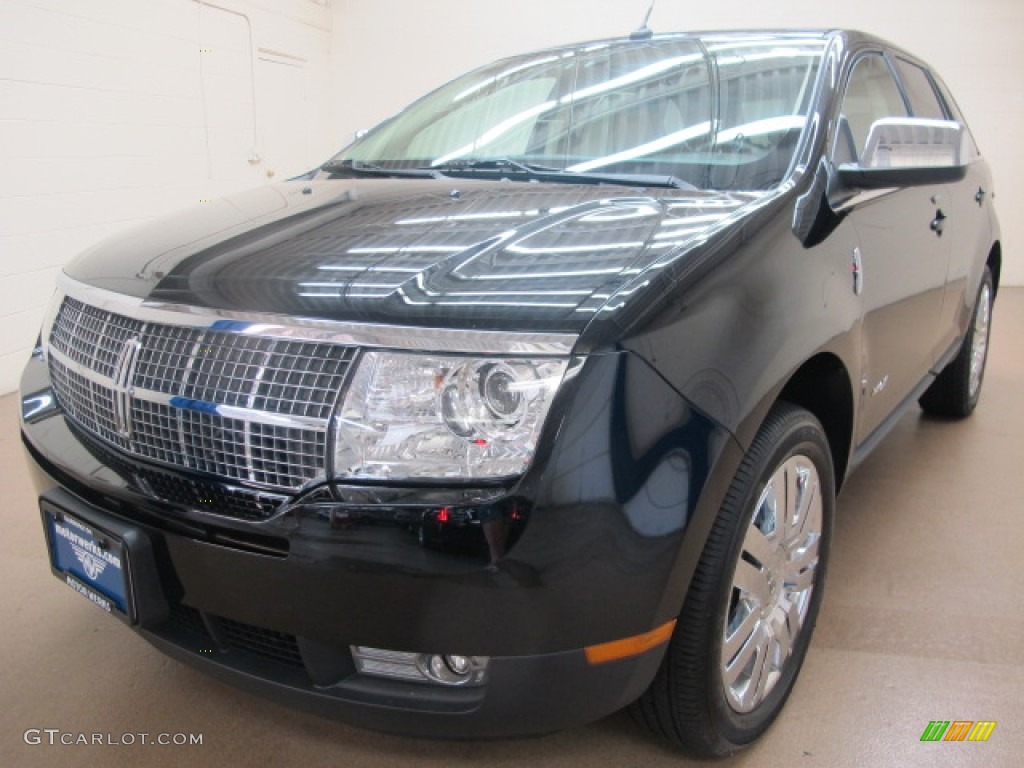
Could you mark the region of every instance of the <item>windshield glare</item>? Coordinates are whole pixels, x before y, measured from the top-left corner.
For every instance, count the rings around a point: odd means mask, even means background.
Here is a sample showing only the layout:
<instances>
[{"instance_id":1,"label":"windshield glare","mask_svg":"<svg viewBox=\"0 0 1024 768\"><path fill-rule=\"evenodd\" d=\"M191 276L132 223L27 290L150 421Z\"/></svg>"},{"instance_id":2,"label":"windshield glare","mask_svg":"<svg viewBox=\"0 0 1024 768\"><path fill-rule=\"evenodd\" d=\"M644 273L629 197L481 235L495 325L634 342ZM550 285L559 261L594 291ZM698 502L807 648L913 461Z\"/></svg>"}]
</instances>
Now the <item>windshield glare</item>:
<instances>
[{"instance_id":1,"label":"windshield glare","mask_svg":"<svg viewBox=\"0 0 1024 768\"><path fill-rule=\"evenodd\" d=\"M440 171L501 160L573 173L665 175L702 189L758 190L776 187L785 177L810 107L816 77L826 41L820 38L734 37L654 40L643 43L610 43L506 59L466 75L442 87L368 133L332 160L382 168L426 168Z\"/></svg>"}]
</instances>

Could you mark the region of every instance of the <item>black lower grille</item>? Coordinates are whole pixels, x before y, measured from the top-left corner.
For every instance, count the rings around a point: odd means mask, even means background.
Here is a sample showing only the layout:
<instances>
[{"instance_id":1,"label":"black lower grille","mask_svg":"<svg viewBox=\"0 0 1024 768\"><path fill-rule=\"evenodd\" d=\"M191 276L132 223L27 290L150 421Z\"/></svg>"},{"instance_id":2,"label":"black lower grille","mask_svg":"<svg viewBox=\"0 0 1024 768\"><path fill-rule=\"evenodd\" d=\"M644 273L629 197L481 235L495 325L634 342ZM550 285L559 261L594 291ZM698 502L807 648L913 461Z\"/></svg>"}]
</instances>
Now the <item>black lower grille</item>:
<instances>
[{"instance_id":1,"label":"black lower grille","mask_svg":"<svg viewBox=\"0 0 1024 768\"><path fill-rule=\"evenodd\" d=\"M305 669L295 636L229 619L215 617L211 617L212 622L218 627L226 650L245 652L297 668ZM169 624L176 629L202 638L207 641L213 642L200 611L192 607L180 604L171 605Z\"/></svg>"},{"instance_id":2,"label":"black lower grille","mask_svg":"<svg viewBox=\"0 0 1024 768\"><path fill-rule=\"evenodd\" d=\"M237 519L253 521L262 521L272 516L282 499L265 494L237 489L230 489L177 476L148 470L140 470L140 476L156 496L165 501L208 512Z\"/></svg>"},{"instance_id":3,"label":"black lower grille","mask_svg":"<svg viewBox=\"0 0 1024 768\"><path fill-rule=\"evenodd\" d=\"M241 650L297 667L304 667L296 638L291 635L227 619L220 619L220 627L230 647Z\"/></svg>"},{"instance_id":4,"label":"black lower grille","mask_svg":"<svg viewBox=\"0 0 1024 768\"><path fill-rule=\"evenodd\" d=\"M199 611L192 607L183 605L179 603L175 603L170 606L168 622L175 628L193 634L201 635L205 639L209 639L209 634Z\"/></svg>"}]
</instances>

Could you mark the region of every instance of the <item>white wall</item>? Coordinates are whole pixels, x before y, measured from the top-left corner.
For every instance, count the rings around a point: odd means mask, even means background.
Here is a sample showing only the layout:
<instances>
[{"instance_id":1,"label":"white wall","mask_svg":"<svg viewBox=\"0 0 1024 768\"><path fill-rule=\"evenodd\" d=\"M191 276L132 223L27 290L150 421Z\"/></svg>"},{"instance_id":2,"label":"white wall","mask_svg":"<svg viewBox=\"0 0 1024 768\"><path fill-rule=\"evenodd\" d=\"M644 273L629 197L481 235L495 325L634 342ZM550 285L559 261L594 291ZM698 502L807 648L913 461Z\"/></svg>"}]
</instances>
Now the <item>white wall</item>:
<instances>
[{"instance_id":1,"label":"white wall","mask_svg":"<svg viewBox=\"0 0 1024 768\"><path fill-rule=\"evenodd\" d=\"M1024 167L1024 141L1019 137L1024 121L1024 44L1024 0L761 0L755 4L700 0L658 0L650 24L655 31L747 28L818 27L852 27L877 34L929 61L949 84L995 174L998 207L1003 227L1004 284L1024 285L1024 218L1015 214L1024 208L1024 190L1016 179ZM384 118L429 89L465 71L499 57L546 46L596 38L622 36L640 26L649 0L353 0L333 0L337 76L335 83L336 123L345 137Z\"/></svg>"},{"instance_id":2,"label":"white wall","mask_svg":"<svg viewBox=\"0 0 1024 768\"><path fill-rule=\"evenodd\" d=\"M313 166L338 143L331 125L330 10L310 0L177 0L0 0L0 395L15 388L61 265L96 240L151 217L236 189L266 182L268 169L279 179ZM251 166L246 159L255 148L263 160ZM284 142L286 131L301 138Z\"/></svg>"}]
</instances>

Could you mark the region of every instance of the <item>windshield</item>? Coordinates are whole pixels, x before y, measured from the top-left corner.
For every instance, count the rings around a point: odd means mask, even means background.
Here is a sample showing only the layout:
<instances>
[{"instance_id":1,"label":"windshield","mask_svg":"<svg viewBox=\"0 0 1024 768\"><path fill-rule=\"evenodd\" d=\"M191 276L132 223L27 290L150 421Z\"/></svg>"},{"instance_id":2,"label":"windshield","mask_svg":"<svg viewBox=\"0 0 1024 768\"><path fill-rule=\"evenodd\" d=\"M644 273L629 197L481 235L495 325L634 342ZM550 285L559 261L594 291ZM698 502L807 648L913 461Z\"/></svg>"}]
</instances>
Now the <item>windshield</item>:
<instances>
[{"instance_id":1,"label":"windshield","mask_svg":"<svg viewBox=\"0 0 1024 768\"><path fill-rule=\"evenodd\" d=\"M769 190L785 178L809 110L820 61L827 41L820 37L732 36L604 43L506 59L470 73L433 92L353 143L325 166L329 171L378 174L415 169L423 175L495 175L506 178L572 181L585 180L648 183L656 176L670 185L723 190Z\"/></svg>"}]
</instances>

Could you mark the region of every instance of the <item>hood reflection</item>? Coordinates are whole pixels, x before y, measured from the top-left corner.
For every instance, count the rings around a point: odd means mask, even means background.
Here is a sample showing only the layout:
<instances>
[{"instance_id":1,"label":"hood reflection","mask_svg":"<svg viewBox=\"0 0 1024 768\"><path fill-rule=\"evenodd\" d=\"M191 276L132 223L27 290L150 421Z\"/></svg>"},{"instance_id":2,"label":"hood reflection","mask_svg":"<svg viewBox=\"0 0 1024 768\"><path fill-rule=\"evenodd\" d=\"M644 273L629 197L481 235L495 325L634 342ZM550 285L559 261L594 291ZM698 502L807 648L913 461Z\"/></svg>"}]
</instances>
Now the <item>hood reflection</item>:
<instances>
[{"instance_id":1,"label":"hood reflection","mask_svg":"<svg viewBox=\"0 0 1024 768\"><path fill-rule=\"evenodd\" d=\"M152 299L341 319L382 321L400 324L432 323L501 329L512 327L580 330L581 317L634 293L639 286L627 284L646 271L664 266L667 249L677 259L694 236L712 229L761 196L754 194L712 194L673 199L599 197L591 187L509 194L473 186L455 202L411 195L380 201L360 195L356 204L340 206L323 218L310 212L277 219L245 235L225 241L184 258L162 278L151 294ZM459 211L417 216L411 212L456 205Z\"/></svg>"},{"instance_id":2,"label":"hood reflection","mask_svg":"<svg viewBox=\"0 0 1024 768\"><path fill-rule=\"evenodd\" d=\"M658 195L608 196L619 188L470 181L459 185L456 196L447 180L354 180L286 183L258 192L228 198L200 215L187 214L151 224L78 259L67 269L72 277L102 287L158 301L231 310L401 325L496 330L580 332L597 312L611 313L625 302L641 299L649 274L678 263L711 234L757 207L774 193L683 192L658 189ZM123 268L126 262L137 264L133 272Z\"/></svg>"}]
</instances>

